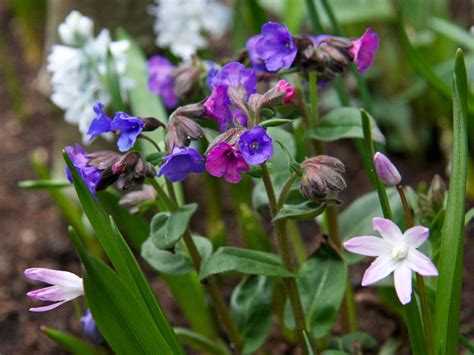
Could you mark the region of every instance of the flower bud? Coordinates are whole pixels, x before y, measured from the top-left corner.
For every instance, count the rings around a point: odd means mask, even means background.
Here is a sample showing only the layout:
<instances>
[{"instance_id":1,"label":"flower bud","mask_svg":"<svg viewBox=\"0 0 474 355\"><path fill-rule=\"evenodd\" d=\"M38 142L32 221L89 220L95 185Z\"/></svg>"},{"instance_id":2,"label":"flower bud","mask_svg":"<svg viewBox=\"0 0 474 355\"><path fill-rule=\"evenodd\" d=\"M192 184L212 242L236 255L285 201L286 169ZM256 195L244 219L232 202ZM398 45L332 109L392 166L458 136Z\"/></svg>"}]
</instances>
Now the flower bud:
<instances>
[{"instance_id":1,"label":"flower bud","mask_svg":"<svg viewBox=\"0 0 474 355\"><path fill-rule=\"evenodd\" d=\"M374 157L374 163L377 175L382 182L387 185L394 186L399 185L401 181L401 176L399 172L395 166L383 153L377 152Z\"/></svg>"},{"instance_id":2,"label":"flower bud","mask_svg":"<svg viewBox=\"0 0 474 355\"><path fill-rule=\"evenodd\" d=\"M188 96L191 92L193 88L198 81L203 69L195 64L194 60L189 62L185 62L181 64L174 70L172 74L175 79L173 88L177 96L182 98Z\"/></svg>"},{"instance_id":3,"label":"flower bud","mask_svg":"<svg viewBox=\"0 0 474 355\"><path fill-rule=\"evenodd\" d=\"M330 156L320 155L307 159L301 163L300 167L303 171L303 175L301 179L300 190L303 195L308 198L317 200L324 199L330 191L340 192L346 188L346 184L342 176L345 170L344 164L338 159Z\"/></svg>"},{"instance_id":4,"label":"flower bud","mask_svg":"<svg viewBox=\"0 0 474 355\"><path fill-rule=\"evenodd\" d=\"M428 191L428 200L430 201L432 208L437 213L443 206L447 189L445 183L441 177L437 173L433 178Z\"/></svg>"},{"instance_id":5,"label":"flower bud","mask_svg":"<svg viewBox=\"0 0 474 355\"><path fill-rule=\"evenodd\" d=\"M120 174L133 168L139 159L141 155L137 152L129 152L121 157L118 161L111 166L111 169L114 174Z\"/></svg>"},{"instance_id":6,"label":"flower bud","mask_svg":"<svg viewBox=\"0 0 474 355\"><path fill-rule=\"evenodd\" d=\"M123 195L119 201L119 205L128 209L131 214L139 213L139 207L142 203L156 199L156 191L152 186L148 185L144 185L141 190L135 191L130 192Z\"/></svg>"},{"instance_id":7,"label":"flower bud","mask_svg":"<svg viewBox=\"0 0 474 355\"><path fill-rule=\"evenodd\" d=\"M87 310L84 315L80 318L81 322L82 328L87 339L93 343L94 344L99 345L103 343L104 339L102 335L97 327L95 322L90 311L91 310Z\"/></svg>"},{"instance_id":8,"label":"flower bud","mask_svg":"<svg viewBox=\"0 0 474 355\"><path fill-rule=\"evenodd\" d=\"M194 104L190 104L183 106L178 107L172 116L177 115L184 116L190 118L199 118L203 116L205 112L205 108L203 104L201 103L192 103Z\"/></svg>"},{"instance_id":9,"label":"flower bud","mask_svg":"<svg viewBox=\"0 0 474 355\"><path fill-rule=\"evenodd\" d=\"M86 157L90 159L87 163L87 166L91 166L97 168L95 169L104 170L112 166L116 162L120 159L121 155L113 151L97 151L90 153L86 154Z\"/></svg>"},{"instance_id":10,"label":"flower bud","mask_svg":"<svg viewBox=\"0 0 474 355\"><path fill-rule=\"evenodd\" d=\"M216 137L209 145L205 153L206 154L211 150L218 145L223 142L227 143L232 146L235 146L238 142L242 133L243 133L247 130L246 129L238 127L234 127L236 128L231 128L225 132Z\"/></svg>"},{"instance_id":11,"label":"flower bud","mask_svg":"<svg viewBox=\"0 0 474 355\"><path fill-rule=\"evenodd\" d=\"M145 118L141 118L144 124L143 127L143 131L153 131L158 128L161 127L165 127L164 123L163 123L157 119L152 117L147 117Z\"/></svg>"},{"instance_id":12,"label":"flower bud","mask_svg":"<svg viewBox=\"0 0 474 355\"><path fill-rule=\"evenodd\" d=\"M167 134L167 145L170 151L176 146L181 147L185 146L187 141L191 139L197 140L203 136L203 132L201 126L191 119L185 116L181 115L174 115L168 127Z\"/></svg>"}]
</instances>

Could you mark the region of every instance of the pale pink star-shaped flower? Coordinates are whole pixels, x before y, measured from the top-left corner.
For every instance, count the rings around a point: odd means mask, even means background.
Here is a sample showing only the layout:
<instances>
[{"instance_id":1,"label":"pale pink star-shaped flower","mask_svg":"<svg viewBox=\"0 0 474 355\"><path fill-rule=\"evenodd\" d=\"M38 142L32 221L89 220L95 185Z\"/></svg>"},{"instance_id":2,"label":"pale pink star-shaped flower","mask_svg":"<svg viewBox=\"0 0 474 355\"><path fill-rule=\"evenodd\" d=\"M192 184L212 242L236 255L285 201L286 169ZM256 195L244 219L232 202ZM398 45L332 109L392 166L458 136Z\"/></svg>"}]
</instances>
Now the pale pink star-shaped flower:
<instances>
[{"instance_id":1,"label":"pale pink star-shaped flower","mask_svg":"<svg viewBox=\"0 0 474 355\"><path fill-rule=\"evenodd\" d=\"M417 250L427 239L429 235L429 229L422 226L415 226L402 233L397 225L388 219L376 217L373 220L373 228L379 232L382 238L371 236L365 236L355 237L345 242L344 247L350 252L366 256L376 256L376 258L365 272L362 281L362 286L373 284L389 275L393 272L396 292L402 304L406 304L411 301L412 289L412 271L424 276L438 276L438 270L429 258Z\"/></svg>"}]
</instances>

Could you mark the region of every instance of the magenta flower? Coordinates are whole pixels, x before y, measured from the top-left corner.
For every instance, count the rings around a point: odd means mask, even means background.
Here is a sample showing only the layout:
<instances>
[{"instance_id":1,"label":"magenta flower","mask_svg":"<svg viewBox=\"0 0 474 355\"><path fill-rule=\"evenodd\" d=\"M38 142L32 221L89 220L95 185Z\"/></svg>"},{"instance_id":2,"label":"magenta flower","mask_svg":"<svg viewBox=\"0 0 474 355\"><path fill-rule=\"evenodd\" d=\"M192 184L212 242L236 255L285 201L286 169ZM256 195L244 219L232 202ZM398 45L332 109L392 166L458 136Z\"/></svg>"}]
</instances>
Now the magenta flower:
<instances>
[{"instance_id":1,"label":"magenta flower","mask_svg":"<svg viewBox=\"0 0 474 355\"><path fill-rule=\"evenodd\" d=\"M289 104L293 99L296 93L294 87L286 81L285 80L281 80L277 82L277 87L279 91L284 93L285 95L283 98L283 104Z\"/></svg>"},{"instance_id":2,"label":"magenta flower","mask_svg":"<svg viewBox=\"0 0 474 355\"><path fill-rule=\"evenodd\" d=\"M362 74L373 64L375 52L378 50L379 44L379 37L377 33L373 32L370 26L359 39L352 41L352 46L349 51L353 58L353 60L356 64L359 71Z\"/></svg>"},{"instance_id":3,"label":"magenta flower","mask_svg":"<svg viewBox=\"0 0 474 355\"><path fill-rule=\"evenodd\" d=\"M40 281L50 284L51 286L28 292L27 296L37 300L46 301L51 301L55 303L42 307L32 308L28 309L33 312L45 312L56 308L63 304L80 296L84 295L83 284L82 278L79 277L73 273L43 268L28 268L23 272L28 279Z\"/></svg>"},{"instance_id":4,"label":"magenta flower","mask_svg":"<svg viewBox=\"0 0 474 355\"><path fill-rule=\"evenodd\" d=\"M178 102L178 98L174 89L174 79L173 72L175 67L167 58L157 55L150 58L147 65L149 74L148 85L149 90L162 98L164 103L167 108L173 108L177 106Z\"/></svg>"},{"instance_id":5,"label":"magenta flower","mask_svg":"<svg viewBox=\"0 0 474 355\"><path fill-rule=\"evenodd\" d=\"M89 166L90 157L89 157L87 152L81 145L77 144L75 148L69 146L65 147L65 149L77 171L91 193L95 196L96 192L96 188L101 176L102 171L93 166ZM66 167L66 176L70 183L73 183L72 174L68 167Z\"/></svg>"},{"instance_id":6,"label":"magenta flower","mask_svg":"<svg viewBox=\"0 0 474 355\"><path fill-rule=\"evenodd\" d=\"M207 154L205 168L211 176L222 177L229 183L239 183L242 177L242 173L248 171L249 167L240 152L234 147L225 142L222 142L215 147Z\"/></svg>"},{"instance_id":7,"label":"magenta flower","mask_svg":"<svg viewBox=\"0 0 474 355\"><path fill-rule=\"evenodd\" d=\"M111 131L111 125L112 119L106 115L103 111L104 104L98 103L93 107L94 113L95 111L95 116L93 120L90 125L87 133L89 142L96 137L100 135Z\"/></svg>"},{"instance_id":8,"label":"magenta flower","mask_svg":"<svg viewBox=\"0 0 474 355\"><path fill-rule=\"evenodd\" d=\"M143 130L144 122L139 118L131 116L123 112L116 112L113 120L111 124L111 127L113 130L120 131L120 136L117 142L117 146L121 152L125 152L132 148L135 143L138 136Z\"/></svg>"},{"instance_id":9,"label":"magenta flower","mask_svg":"<svg viewBox=\"0 0 474 355\"><path fill-rule=\"evenodd\" d=\"M239 149L243 157L248 164L253 165L258 165L263 163L272 157L273 153L273 149L272 138L269 136L264 128L260 126L256 126L241 135L238 143Z\"/></svg>"},{"instance_id":10,"label":"magenta flower","mask_svg":"<svg viewBox=\"0 0 474 355\"><path fill-rule=\"evenodd\" d=\"M230 110L230 101L228 97L227 90L227 86L220 84L213 88L210 96L206 100L203 104L205 108L205 115L217 121L220 132L225 132L232 120L232 114Z\"/></svg>"},{"instance_id":11,"label":"magenta flower","mask_svg":"<svg viewBox=\"0 0 474 355\"><path fill-rule=\"evenodd\" d=\"M187 175L191 173L202 173L204 170L204 158L195 150L191 148L174 147L171 153L164 158L165 162L161 167L158 176L166 175L167 178L172 182L176 182L184 180Z\"/></svg>"},{"instance_id":12,"label":"magenta flower","mask_svg":"<svg viewBox=\"0 0 474 355\"><path fill-rule=\"evenodd\" d=\"M255 40L254 49L256 54L265 64L265 66L268 71L275 72L282 68L290 68L296 57L298 51L294 40L285 25L281 25L273 22L268 22L262 26L262 31L260 37L256 42Z\"/></svg>"},{"instance_id":13,"label":"magenta flower","mask_svg":"<svg viewBox=\"0 0 474 355\"><path fill-rule=\"evenodd\" d=\"M376 171L379 178L383 183L391 186L395 186L400 184L401 180L401 176L399 172L395 166L383 153L377 152L374 156L374 163Z\"/></svg>"},{"instance_id":14,"label":"magenta flower","mask_svg":"<svg viewBox=\"0 0 474 355\"><path fill-rule=\"evenodd\" d=\"M373 219L373 228L379 232L382 238L371 236L363 236L352 238L344 243L344 247L350 252L367 256L377 256L375 260L365 272L363 276L362 286L366 286L374 283L386 277L393 272L396 292L402 304L406 304L411 301L412 287L412 271L424 276L438 276L438 271L435 266L429 258L417 250L427 239L429 235L429 229L422 226L416 226L409 229L402 234L398 226L388 219L377 217Z\"/></svg>"}]
</instances>

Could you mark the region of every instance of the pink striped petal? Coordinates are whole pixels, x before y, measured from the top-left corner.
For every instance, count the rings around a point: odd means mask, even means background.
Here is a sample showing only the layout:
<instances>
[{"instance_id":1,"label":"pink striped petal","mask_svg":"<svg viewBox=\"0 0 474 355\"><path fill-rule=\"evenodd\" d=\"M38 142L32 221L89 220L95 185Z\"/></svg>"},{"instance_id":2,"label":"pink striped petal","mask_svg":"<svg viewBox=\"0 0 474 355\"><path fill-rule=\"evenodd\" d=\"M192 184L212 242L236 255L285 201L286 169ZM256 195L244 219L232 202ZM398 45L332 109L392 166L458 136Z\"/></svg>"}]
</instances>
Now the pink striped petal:
<instances>
[{"instance_id":1,"label":"pink striped petal","mask_svg":"<svg viewBox=\"0 0 474 355\"><path fill-rule=\"evenodd\" d=\"M390 251L391 247L386 241L381 238L372 236L362 236L353 238L347 241L343 244L346 249L351 252L357 254L368 256L378 256Z\"/></svg>"},{"instance_id":2,"label":"pink striped petal","mask_svg":"<svg viewBox=\"0 0 474 355\"><path fill-rule=\"evenodd\" d=\"M405 231L404 235L405 241L408 245L409 246L413 248L417 248L423 244L427 239L429 236L429 229L425 227L421 226L415 226Z\"/></svg>"},{"instance_id":3,"label":"pink striped petal","mask_svg":"<svg viewBox=\"0 0 474 355\"><path fill-rule=\"evenodd\" d=\"M388 256L379 256L369 267L364 273L361 285L366 286L374 283L386 277L396 269L399 264L399 261L395 260Z\"/></svg>"},{"instance_id":4,"label":"pink striped petal","mask_svg":"<svg viewBox=\"0 0 474 355\"><path fill-rule=\"evenodd\" d=\"M24 271L25 276L31 280L36 280L41 281L47 283L51 285L56 285L68 287L82 287L82 279L76 275L70 272L56 270L44 268L29 268Z\"/></svg>"},{"instance_id":5,"label":"pink striped petal","mask_svg":"<svg viewBox=\"0 0 474 355\"><path fill-rule=\"evenodd\" d=\"M28 292L27 296L37 300L50 301L57 301L70 300L83 295L83 290L78 288L68 288L57 286L52 286L44 288Z\"/></svg>"},{"instance_id":6,"label":"pink striped petal","mask_svg":"<svg viewBox=\"0 0 474 355\"><path fill-rule=\"evenodd\" d=\"M68 301L64 301L55 303L45 306L32 308L30 308L29 311L34 312L44 312L52 310L67 302Z\"/></svg>"},{"instance_id":7,"label":"pink striped petal","mask_svg":"<svg viewBox=\"0 0 474 355\"><path fill-rule=\"evenodd\" d=\"M400 230L398 226L390 220L384 218L376 217L372 219L373 229L378 231L384 239L394 242L399 242L403 235Z\"/></svg>"},{"instance_id":8,"label":"pink striped petal","mask_svg":"<svg viewBox=\"0 0 474 355\"><path fill-rule=\"evenodd\" d=\"M414 271L421 275L426 276L438 276L438 271L436 267L433 263L427 256L415 249L410 249L406 260L409 267Z\"/></svg>"},{"instance_id":9,"label":"pink striped petal","mask_svg":"<svg viewBox=\"0 0 474 355\"><path fill-rule=\"evenodd\" d=\"M406 263L401 263L394 272L394 277L395 289L398 297L401 303L405 305L411 301L412 285L411 270Z\"/></svg>"}]
</instances>

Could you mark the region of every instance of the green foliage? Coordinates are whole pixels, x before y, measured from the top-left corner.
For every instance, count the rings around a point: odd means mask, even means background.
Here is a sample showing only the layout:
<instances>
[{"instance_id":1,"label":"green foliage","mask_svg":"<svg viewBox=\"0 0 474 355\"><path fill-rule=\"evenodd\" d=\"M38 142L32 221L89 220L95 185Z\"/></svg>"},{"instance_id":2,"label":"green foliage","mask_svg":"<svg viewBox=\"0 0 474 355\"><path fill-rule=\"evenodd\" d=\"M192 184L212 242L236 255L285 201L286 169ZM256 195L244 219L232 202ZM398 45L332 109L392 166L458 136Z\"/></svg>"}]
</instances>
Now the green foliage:
<instances>
[{"instance_id":1,"label":"green foliage","mask_svg":"<svg viewBox=\"0 0 474 355\"><path fill-rule=\"evenodd\" d=\"M325 211L326 207L326 204L319 204L313 201L306 201L296 205L290 204L284 204L272 221L273 222L284 219L289 219L293 220L304 221L309 220L316 217Z\"/></svg>"},{"instance_id":2,"label":"green foliage","mask_svg":"<svg viewBox=\"0 0 474 355\"><path fill-rule=\"evenodd\" d=\"M244 279L234 290L231 299L231 313L234 320L244 341L244 346L243 353L254 353L264 342L270 332L272 321L272 310L271 306L273 279L265 276L256 276L252 275Z\"/></svg>"},{"instance_id":3,"label":"green foliage","mask_svg":"<svg viewBox=\"0 0 474 355\"><path fill-rule=\"evenodd\" d=\"M34 190L36 189L40 190L45 189L60 189L70 187L71 185L68 180L56 179L58 180L50 179L46 179L42 180L28 180L20 181L18 184L19 187L25 189L30 189Z\"/></svg>"},{"instance_id":4,"label":"green foliage","mask_svg":"<svg viewBox=\"0 0 474 355\"><path fill-rule=\"evenodd\" d=\"M204 279L211 275L221 273L233 271L246 274L271 276L288 277L295 276L284 268L279 257L274 254L266 252L243 249L234 247L221 247L212 255L203 260L200 272L200 280Z\"/></svg>"},{"instance_id":5,"label":"green foliage","mask_svg":"<svg viewBox=\"0 0 474 355\"><path fill-rule=\"evenodd\" d=\"M376 347L377 343L375 339L370 335L366 333L362 332L353 332L345 335L341 337L334 337L329 341L328 348L345 352L350 353L352 352L354 348L360 349L360 351L368 351L372 350Z\"/></svg>"},{"instance_id":6,"label":"green foliage","mask_svg":"<svg viewBox=\"0 0 474 355\"><path fill-rule=\"evenodd\" d=\"M88 343L76 337L48 327L42 325L41 331L50 339L63 349L73 354L78 355L97 355L101 353L100 351Z\"/></svg>"},{"instance_id":7,"label":"green foliage","mask_svg":"<svg viewBox=\"0 0 474 355\"><path fill-rule=\"evenodd\" d=\"M202 335L191 330L179 327L175 327L174 330L180 340L180 341L194 349L210 354L223 355L230 355L231 353L224 345L219 342L214 341Z\"/></svg>"},{"instance_id":8,"label":"green foliage","mask_svg":"<svg viewBox=\"0 0 474 355\"><path fill-rule=\"evenodd\" d=\"M339 308L342 302L347 282L347 274L348 270L346 264L339 254L326 243L323 243L313 256L308 259L303 265L298 273L297 279L297 283L306 317L306 321L309 327L313 338L318 339L327 335L336 321ZM285 323L290 328L295 328L295 323L288 303L285 310Z\"/></svg>"}]
</instances>

